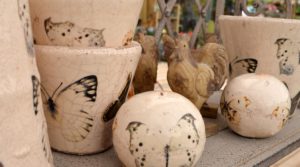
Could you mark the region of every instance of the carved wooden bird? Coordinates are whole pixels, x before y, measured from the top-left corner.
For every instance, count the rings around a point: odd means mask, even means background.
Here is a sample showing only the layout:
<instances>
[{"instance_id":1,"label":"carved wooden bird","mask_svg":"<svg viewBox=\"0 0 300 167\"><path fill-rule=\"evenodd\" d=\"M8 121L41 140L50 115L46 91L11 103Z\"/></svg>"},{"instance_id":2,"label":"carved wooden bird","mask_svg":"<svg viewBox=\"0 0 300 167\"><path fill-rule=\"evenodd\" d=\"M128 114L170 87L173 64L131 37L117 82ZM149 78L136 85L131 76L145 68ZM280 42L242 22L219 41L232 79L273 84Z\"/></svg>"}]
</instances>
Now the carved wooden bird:
<instances>
[{"instance_id":1,"label":"carved wooden bird","mask_svg":"<svg viewBox=\"0 0 300 167\"><path fill-rule=\"evenodd\" d=\"M213 81L214 90L220 90L220 89L223 85L225 81L228 76L228 56L225 50L224 46L221 45L216 43L206 43L202 48L195 50L192 51L192 55L195 60L202 63L209 65L213 70L215 75L214 82Z\"/></svg>"},{"instance_id":2,"label":"carved wooden bird","mask_svg":"<svg viewBox=\"0 0 300 167\"><path fill-rule=\"evenodd\" d=\"M172 54L166 55L168 62L168 68L167 79L170 87L173 91L178 93L184 96L194 103L198 109L200 109L211 93L211 84L214 79L214 73L212 69L207 65L203 63L198 63L192 58L188 43L187 41L181 40L177 38L175 40L171 40L171 38L167 36L163 36L165 52L168 53L173 50Z\"/></svg>"},{"instance_id":3,"label":"carved wooden bird","mask_svg":"<svg viewBox=\"0 0 300 167\"><path fill-rule=\"evenodd\" d=\"M154 86L156 82L157 75L158 61L158 56L156 42L154 37L152 36L145 35L141 33L138 33L136 39L141 45L142 47L142 55L139 61L139 62L135 75L133 82L134 88L135 93L140 93L148 91L154 90Z\"/></svg>"}]
</instances>

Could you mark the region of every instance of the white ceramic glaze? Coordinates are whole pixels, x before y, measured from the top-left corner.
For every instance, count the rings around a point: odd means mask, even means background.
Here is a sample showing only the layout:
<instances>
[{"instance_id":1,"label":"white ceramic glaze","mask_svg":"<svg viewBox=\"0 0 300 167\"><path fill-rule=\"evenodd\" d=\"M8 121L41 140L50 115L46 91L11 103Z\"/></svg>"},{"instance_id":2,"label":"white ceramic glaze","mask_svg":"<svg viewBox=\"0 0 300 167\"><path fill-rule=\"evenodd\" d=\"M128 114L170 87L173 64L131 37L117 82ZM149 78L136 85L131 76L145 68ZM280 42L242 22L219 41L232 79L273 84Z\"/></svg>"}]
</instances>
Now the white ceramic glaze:
<instances>
[{"instance_id":1,"label":"white ceramic glaze","mask_svg":"<svg viewBox=\"0 0 300 167\"><path fill-rule=\"evenodd\" d=\"M49 167L53 166L52 161L52 154L50 149L47 131L47 127L43 111L39 87L38 83L39 75L36 65L33 48L32 41L31 25L29 15L28 4L28 0L1 0L0 7L1 12L0 19L1 24L0 29L1 36L0 37L0 75L1 79L0 84L1 89L0 96L0 167L26 166L35 167Z\"/></svg>"},{"instance_id":2,"label":"white ceramic glaze","mask_svg":"<svg viewBox=\"0 0 300 167\"><path fill-rule=\"evenodd\" d=\"M122 46L131 42L133 37L139 16L140 11L143 4L143 0L64 0L30 0L31 16L33 23L33 27L34 37L37 44L42 45L78 46L96 46L115 47Z\"/></svg>"},{"instance_id":3,"label":"white ceramic glaze","mask_svg":"<svg viewBox=\"0 0 300 167\"><path fill-rule=\"evenodd\" d=\"M220 19L221 35L226 49L229 56L231 70L230 70L231 78L250 72L262 73L274 75L281 80L288 86L292 100L292 112L294 111L300 98L300 49L299 51L300 45L300 21L298 20L251 17L225 16L221 16Z\"/></svg>"},{"instance_id":4,"label":"white ceramic glaze","mask_svg":"<svg viewBox=\"0 0 300 167\"><path fill-rule=\"evenodd\" d=\"M104 151L112 145L111 132L112 121L121 104L125 101L131 81L134 75L141 52L141 46L137 43L132 43L132 45L125 48L107 48L81 49L69 47L41 46L36 46L37 60L41 76L42 92L44 104L44 108L49 130L50 141L52 148L66 153L83 154L89 154Z\"/></svg>"},{"instance_id":5,"label":"white ceramic glaze","mask_svg":"<svg viewBox=\"0 0 300 167\"><path fill-rule=\"evenodd\" d=\"M279 80L271 75L259 74L244 74L233 79L227 86L223 92L221 100L221 106L222 114L226 120L230 128L235 132L243 136L257 138L263 138L272 136L279 132L284 126L288 120L291 103L288 90L284 84Z\"/></svg>"},{"instance_id":6,"label":"white ceramic glaze","mask_svg":"<svg viewBox=\"0 0 300 167\"><path fill-rule=\"evenodd\" d=\"M155 167L178 166L194 167L202 153L206 139L204 123L201 115L196 107L186 98L176 93L171 92L153 91L139 94L133 97L121 107L115 119L113 126L113 144L119 158L126 167Z\"/></svg>"}]
</instances>

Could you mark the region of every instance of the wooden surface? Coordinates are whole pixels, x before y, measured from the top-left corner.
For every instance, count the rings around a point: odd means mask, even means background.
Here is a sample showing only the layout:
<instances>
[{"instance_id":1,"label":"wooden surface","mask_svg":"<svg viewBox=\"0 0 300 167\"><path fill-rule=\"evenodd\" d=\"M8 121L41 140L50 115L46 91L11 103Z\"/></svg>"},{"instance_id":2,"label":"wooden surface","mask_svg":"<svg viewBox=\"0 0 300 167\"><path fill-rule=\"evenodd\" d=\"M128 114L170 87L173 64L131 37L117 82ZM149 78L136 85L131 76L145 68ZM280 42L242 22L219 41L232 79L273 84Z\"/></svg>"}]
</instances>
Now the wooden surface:
<instances>
[{"instance_id":1,"label":"wooden surface","mask_svg":"<svg viewBox=\"0 0 300 167\"><path fill-rule=\"evenodd\" d=\"M300 148L298 148L298 149L288 155L274 164L269 167L299 167L300 165Z\"/></svg>"}]
</instances>

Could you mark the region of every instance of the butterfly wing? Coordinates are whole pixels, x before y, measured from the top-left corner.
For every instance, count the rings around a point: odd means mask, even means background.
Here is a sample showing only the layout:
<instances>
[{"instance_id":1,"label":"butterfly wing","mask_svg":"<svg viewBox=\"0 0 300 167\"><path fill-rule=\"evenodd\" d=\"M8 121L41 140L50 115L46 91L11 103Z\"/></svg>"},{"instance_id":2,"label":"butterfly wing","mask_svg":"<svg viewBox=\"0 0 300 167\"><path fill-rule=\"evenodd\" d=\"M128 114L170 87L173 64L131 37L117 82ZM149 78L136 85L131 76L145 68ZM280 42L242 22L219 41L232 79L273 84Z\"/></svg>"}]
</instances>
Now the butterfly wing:
<instances>
[{"instance_id":1,"label":"butterfly wing","mask_svg":"<svg viewBox=\"0 0 300 167\"><path fill-rule=\"evenodd\" d=\"M126 84L117 100L112 103L105 112L103 116L103 120L104 122L108 122L114 118L120 108L126 100L130 85L132 76L131 77L131 72L128 76Z\"/></svg>"},{"instance_id":2,"label":"butterfly wing","mask_svg":"<svg viewBox=\"0 0 300 167\"><path fill-rule=\"evenodd\" d=\"M38 113L38 102L39 104L38 97L39 99L38 95L39 97L38 93L39 87L39 82L37 77L33 75L32 74L31 80L32 78L33 93L33 106L35 115L39 114Z\"/></svg>"},{"instance_id":3,"label":"butterfly wing","mask_svg":"<svg viewBox=\"0 0 300 167\"><path fill-rule=\"evenodd\" d=\"M191 167L195 165L197 157L197 153L196 149L198 149L197 145L198 146L200 141L200 137L196 128L195 123L195 118L193 115L189 114L185 114L178 122L176 126L172 129L172 137L170 141L169 152L167 161L168 161L169 166ZM183 149L186 152L182 153ZM177 164L180 162L182 164Z\"/></svg>"},{"instance_id":4,"label":"butterfly wing","mask_svg":"<svg viewBox=\"0 0 300 167\"><path fill-rule=\"evenodd\" d=\"M258 66L258 61L256 59L250 58L245 58L247 59L242 59L235 61L234 62L230 64L229 68L231 76L234 72L239 72L240 74L251 73L255 73Z\"/></svg>"},{"instance_id":5,"label":"butterfly wing","mask_svg":"<svg viewBox=\"0 0 300 167\"><path fill-rule=\"evenodd\" d=\"M162 157L166 156L165 155L164 152L164 148L163 144L159 142L154 141L158 138L157 133L155 133L148 128L147 125L139 122L131 122L127 127L128 132L129 130L130 136L130 142L129 149L131 154L135 159L135 163L136 167L151 167L164 166L165 163Z\"/></svg>"},{"instance_id":6,"label":"butterfly wing","mask_svg":"<svg viewBox=\"0 0 300 167\"><path fill-rule=\"evenodd\" d=\"M91 75L83 78L71 84L60 91L55 100L57 107L58 113L57 111L58 119L60 121L62 134L65 139L72 142L79 142L85 139L93 127L94 119L91 113L91 110L96 100L97 94L97 89L98 83L96 75Z\"/></svg>"}]
</instances>

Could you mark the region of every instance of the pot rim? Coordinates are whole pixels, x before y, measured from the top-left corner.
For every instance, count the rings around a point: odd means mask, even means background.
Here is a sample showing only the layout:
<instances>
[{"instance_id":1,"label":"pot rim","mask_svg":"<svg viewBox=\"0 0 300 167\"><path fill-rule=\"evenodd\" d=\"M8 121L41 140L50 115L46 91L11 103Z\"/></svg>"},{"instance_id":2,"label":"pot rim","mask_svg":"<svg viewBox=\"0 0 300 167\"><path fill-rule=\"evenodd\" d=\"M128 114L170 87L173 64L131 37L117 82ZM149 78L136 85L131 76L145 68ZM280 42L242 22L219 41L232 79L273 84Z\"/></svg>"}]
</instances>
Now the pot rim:
<instances>
[{"instance_id":1,"label":"pot rim","mask_svg":"<svg viewBox=\"0 0 300 167\"><path fill-rule=\"evenodd\" d=\"M233 16L225 15L221 15L219 18L219 20L224 22L225 21L229 20L235 22L245 21L252 22L266 22L283 23L291 23L300 24L300 20L293 19L277 18L263 17L259 17L243 16Z\"/></svg>"}]
</instances>

